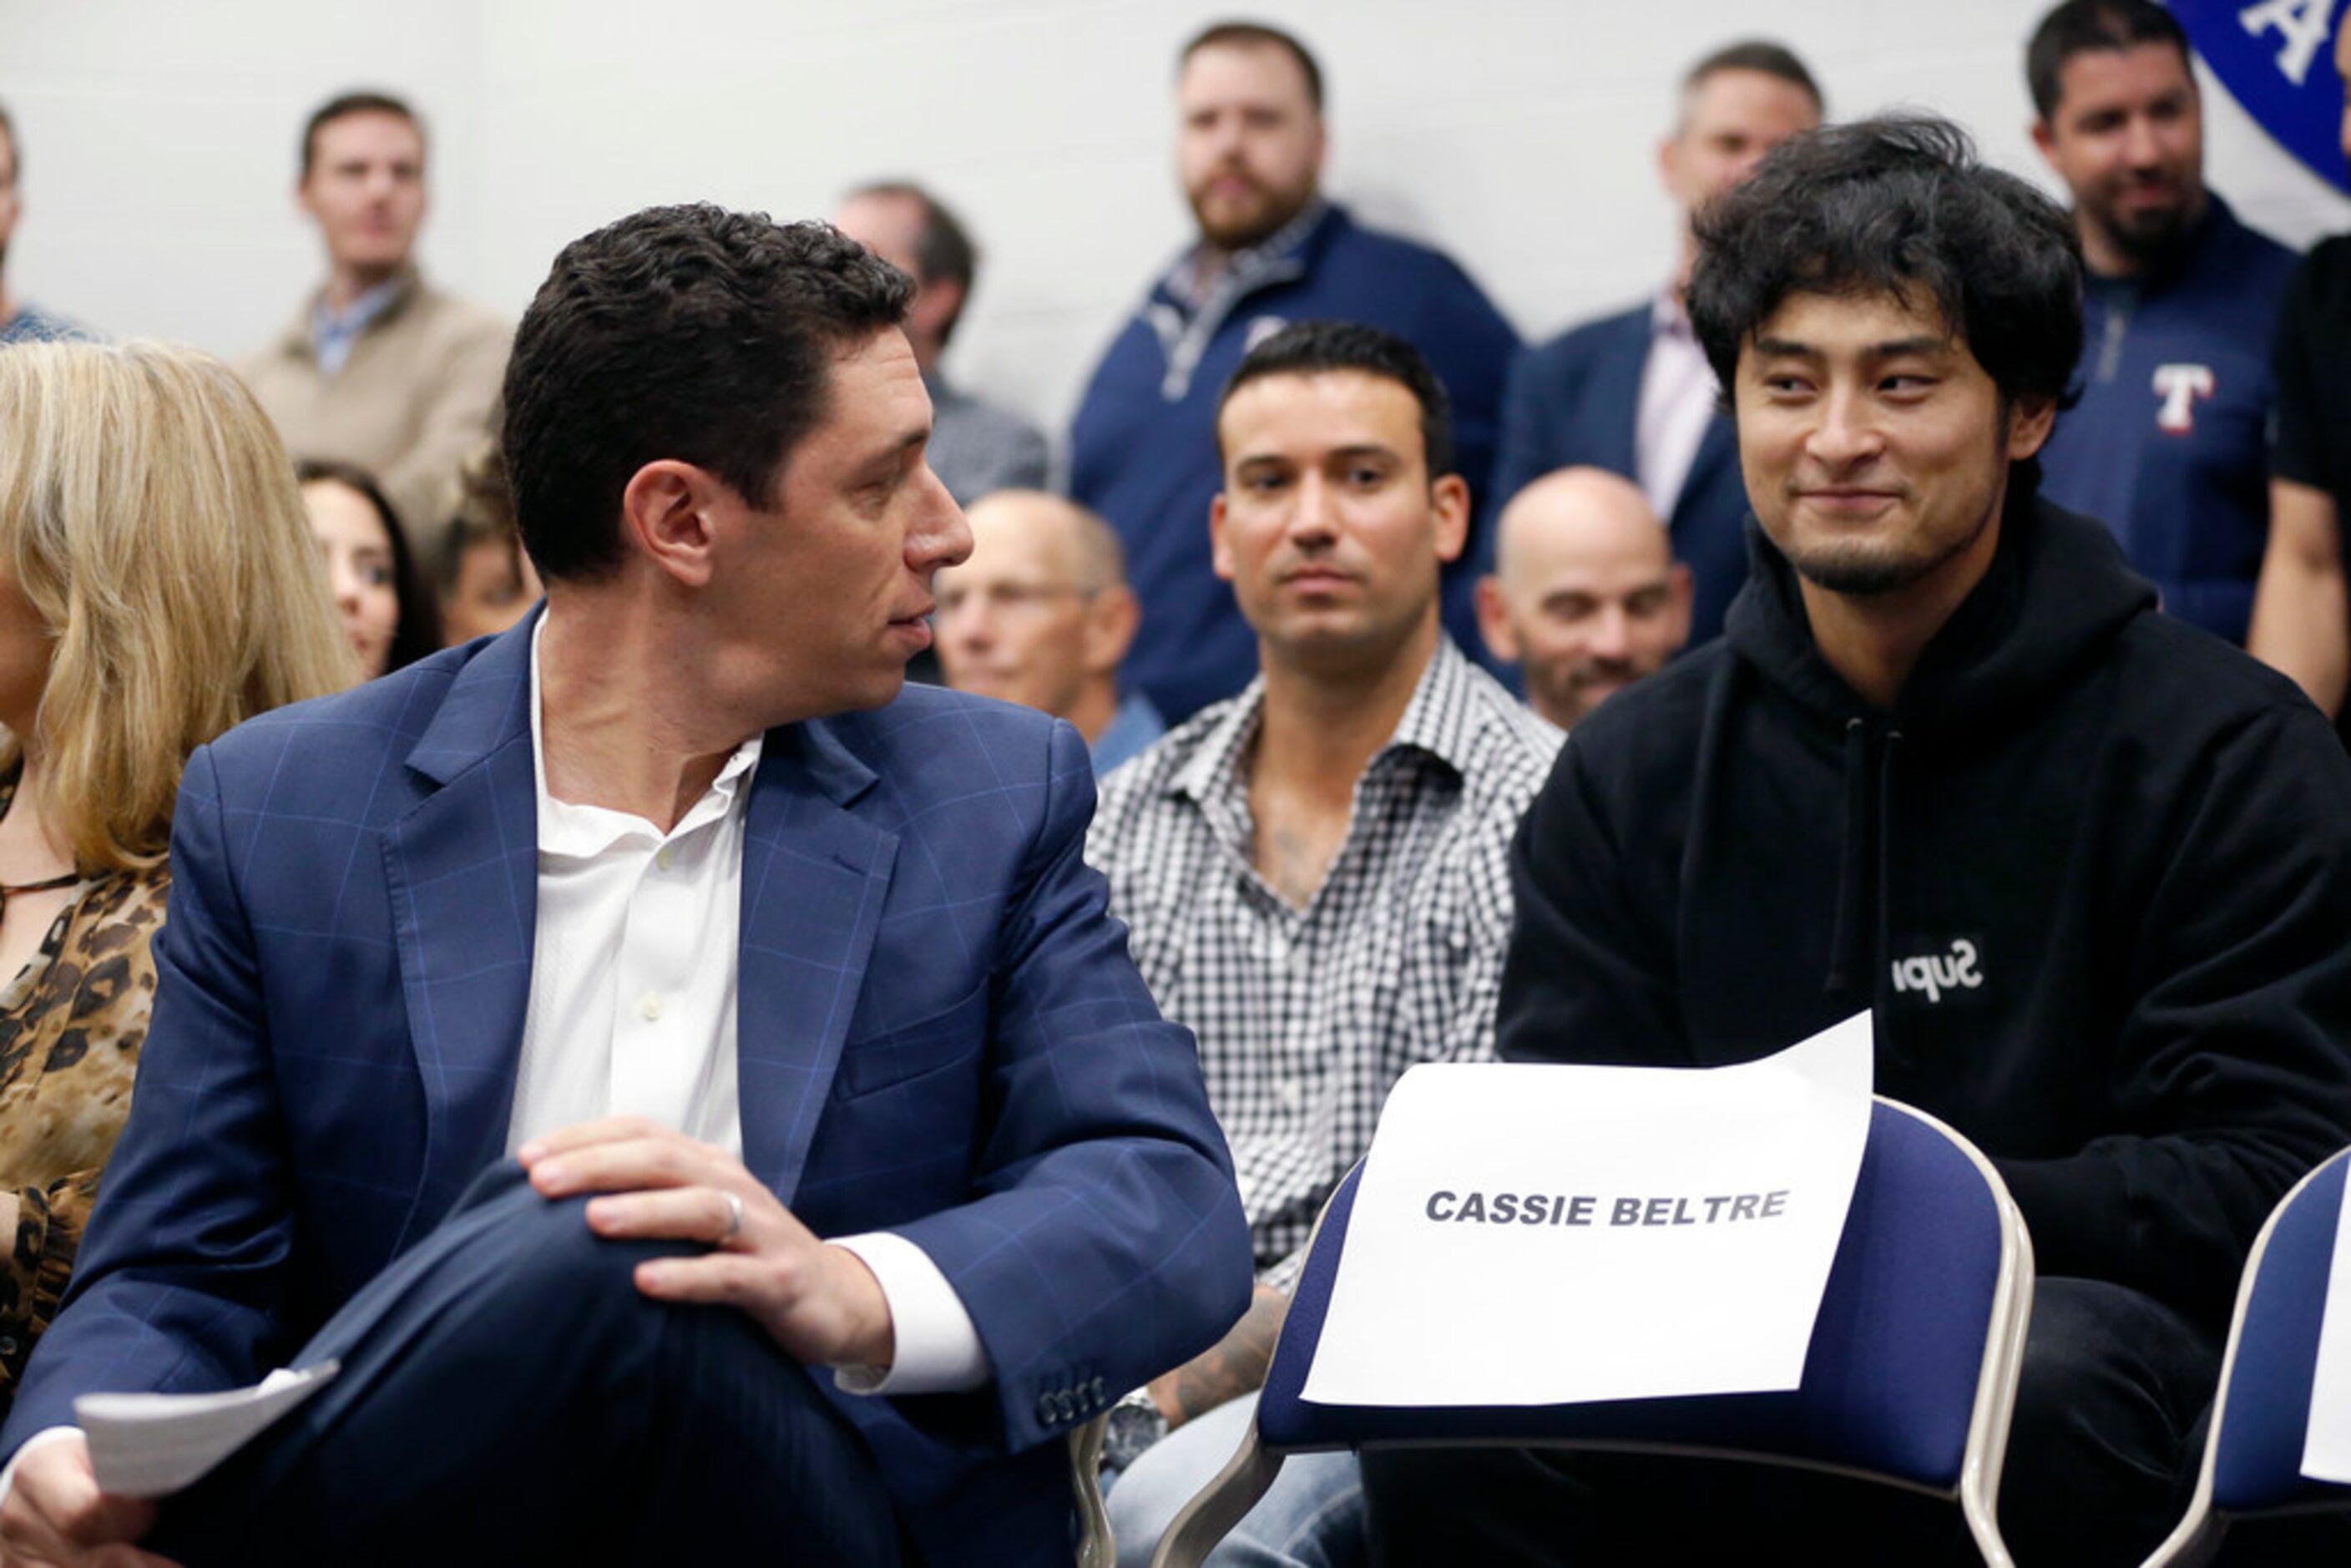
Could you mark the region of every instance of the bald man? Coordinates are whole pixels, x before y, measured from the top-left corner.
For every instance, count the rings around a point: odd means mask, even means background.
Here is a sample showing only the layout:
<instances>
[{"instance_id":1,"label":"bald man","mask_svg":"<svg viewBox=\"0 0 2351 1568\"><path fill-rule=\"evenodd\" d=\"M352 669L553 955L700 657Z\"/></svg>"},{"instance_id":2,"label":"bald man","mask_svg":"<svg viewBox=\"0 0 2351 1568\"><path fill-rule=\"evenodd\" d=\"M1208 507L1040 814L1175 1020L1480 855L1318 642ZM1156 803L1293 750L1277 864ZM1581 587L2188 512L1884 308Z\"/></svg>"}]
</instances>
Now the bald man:
<instances>
[{"instance_id":1,"label":"bald man","mask_svg":"<svg viewBox=\"0 0 2351 1568\"><path fill-rule=\"evenodd\" d=\"M1123 551L1113 529L1092 512L1060 497L1031 489L998 490L973 506L967 514L974 542L968 560L935 575L937 650L947 683L953 688L1012 701L1071 721L1088 743L1099 775L1148 747L1165 729L1159 714L1140 692L1121 699L1115 674L1140 622L1139 605L1125 579Z\"/></svg>"},{"instance_id":2,"label":"bald man","mask_svg":"<svg viewBox=\"0 0 2351 1568\"><path fill-rule=\"evenodd\" d=\"M1481 632L1490 651L1504 663L1523 664L1530 704L1538 714L1563 728L1571 727L1608 696L1661 668L1688 640L1694 585L1689 569L1673 560L1669 537L1637 485L1603 469L1581 465L1554 471L1522 488L1502 514L1497 543L1497 570L1478 584L1477 606Z\"/></svg>"}]
</instances>

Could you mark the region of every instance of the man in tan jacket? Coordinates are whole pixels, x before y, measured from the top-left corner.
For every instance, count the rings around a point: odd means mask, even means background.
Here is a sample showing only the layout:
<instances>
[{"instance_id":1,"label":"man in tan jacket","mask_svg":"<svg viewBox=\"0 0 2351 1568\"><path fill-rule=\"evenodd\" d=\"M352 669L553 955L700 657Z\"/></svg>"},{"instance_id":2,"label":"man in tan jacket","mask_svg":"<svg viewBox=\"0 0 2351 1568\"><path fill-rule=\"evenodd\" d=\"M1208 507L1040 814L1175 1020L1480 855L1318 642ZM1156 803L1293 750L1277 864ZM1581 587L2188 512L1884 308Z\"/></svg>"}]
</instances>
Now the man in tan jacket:
<instances>
[{"instance_id":1,"label":"man in tan jacket","mask_svg":"<svg viewBox=\"0 0 2351 1568\"><path fill-rule=\"evenodd\" d=\"M426 206L423 130L407 104L381 93L340 95L315 111L306 125L297 201L319 226L329 261L329 277L274 342L238 366L295 455L353 463L375 474L422 556L436 555L460 464L491 429L511 331L488 312L425 286L412 256Z\"/></svg>"}]
</instances>

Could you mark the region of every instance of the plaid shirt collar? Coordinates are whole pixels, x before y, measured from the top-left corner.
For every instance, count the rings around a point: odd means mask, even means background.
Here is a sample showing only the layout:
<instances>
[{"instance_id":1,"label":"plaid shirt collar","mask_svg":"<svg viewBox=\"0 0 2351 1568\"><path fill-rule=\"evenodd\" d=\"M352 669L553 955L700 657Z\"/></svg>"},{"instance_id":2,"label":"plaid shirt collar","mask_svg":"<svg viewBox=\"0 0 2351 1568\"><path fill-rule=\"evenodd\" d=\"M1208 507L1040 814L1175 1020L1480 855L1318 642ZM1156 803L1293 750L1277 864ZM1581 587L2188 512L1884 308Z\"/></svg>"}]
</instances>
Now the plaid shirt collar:
<instances>
[{"instance_id":1,"label":"plaid shirt collar","mask_svg":"<svg viewBox=\"0 0 2351 1568\"><path fill-rule=\"evenodd\" d=\"M1443 634L1391 739L1369 762L1367 773L1401 750L1425 755L1461 777L1472 765L1471 746L1479 707L1470 687L1472 666L1449 638ZM1214 815L1217 805L1246 799L1246 761L1261 723L1265 683L1261 672L1235 701L1189 761L1168 779L1166 793L1189 799Z\"/></svg>"},{"instance_id":2,"label":"plaid shirt collar","mask_svg":"<svg viewBox=\"0 0 2351 1568\"><path fill-rule=\"evenodd\" d=\"M1207 246L1199 243L1179 257L1161 281L1162 292L1190 312L1200 313L1214 301L1236 299L1247 294L1273 273L1289 269L1295 255L1330 210L1328 203L1318 194L1294 217L1259 244L1233 253L1226 267L1210 283L1202 283L1202 262Z\"/></svg>"}]
</instances>

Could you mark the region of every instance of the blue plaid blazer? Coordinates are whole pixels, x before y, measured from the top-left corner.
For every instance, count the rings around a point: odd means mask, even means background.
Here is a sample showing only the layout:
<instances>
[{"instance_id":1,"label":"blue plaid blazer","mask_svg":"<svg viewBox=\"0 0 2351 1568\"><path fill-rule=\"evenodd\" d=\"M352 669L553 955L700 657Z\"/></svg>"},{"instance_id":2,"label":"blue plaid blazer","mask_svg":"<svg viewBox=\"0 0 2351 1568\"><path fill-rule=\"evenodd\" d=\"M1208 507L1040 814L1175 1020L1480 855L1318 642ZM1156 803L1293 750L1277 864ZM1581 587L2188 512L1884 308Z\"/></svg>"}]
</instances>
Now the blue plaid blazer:
<instances>
[{"instance_id":1,"label":"blue plaid blazer","mask_svg":"<svg viewBox=\"0 0 2351 1568\"><path fill-rule=\"evenodd\" d=\"M887 707L771 731L752 788L741 882L737 1061L746 1165L820 1236L889 1228L923 1247L960 1294L993 1361L995 1382L973 1395L837 1399L867 1437L911 1526L936 1562L1068 1561L1069 1478L1059 1437L1130 1388L1208 1346L1246 1308L1251 1272L1249 1236L1188 1031L1162 1020L1081 851L1094 794L1088 754L1071 727L1002 704L914 686ZM160 988L128 1124L110 1166L66 1304L29 1367L0 1448L71 1418L71 1397L96 1389L205 1390L248 1384L285 1360L352 1293L437 1222L506 1141L534 948L537 811L527 678L532 617L502 637L447 652L366 687L257 717L192 758L176 810L170 914L157 942Z\"/></svg>"}]
</instances>

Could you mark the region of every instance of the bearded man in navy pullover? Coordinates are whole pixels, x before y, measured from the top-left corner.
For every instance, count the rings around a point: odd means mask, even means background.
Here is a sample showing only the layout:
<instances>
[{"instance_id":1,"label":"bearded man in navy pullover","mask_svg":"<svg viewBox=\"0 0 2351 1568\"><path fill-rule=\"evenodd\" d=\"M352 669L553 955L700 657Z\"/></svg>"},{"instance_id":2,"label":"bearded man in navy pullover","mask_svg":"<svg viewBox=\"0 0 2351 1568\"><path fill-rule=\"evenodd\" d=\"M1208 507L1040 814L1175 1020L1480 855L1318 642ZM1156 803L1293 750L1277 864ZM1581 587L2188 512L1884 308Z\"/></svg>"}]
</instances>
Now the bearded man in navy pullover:
<instances>
[{"instance_id":1,"label":"bearded man in navy pullover","mask_svg":"<svg viewBox=\"0 0 2351 1568\"><path fill-rule=\"evenodd\" d=\"M1216 431L1220 392L1249 351L1287 324L1316 319L1374 325L1412 343L1448 391L1456 434L1457 468L1482 509L1497 447L1503 382L1519 341L1513 329L1459 266L1438 251L1360 225L1320 191L1326 141L1322 68L1296 37L1256 22L1215 24L1190 39L1180 55L1178 164L1199 237L1154 285L1097 364L1071 426L1070 494L1117 529L1145 618L1121 672L1122 685L1143 692L1173 727L1207 705L1238 695L1259 670L1256 635L1211 564L1208 509L1224 482ZM1470 540L1443 577L1443 622L1460 647L1479 649L1474 581L1491 557L1474 516Z\"/></svg>"},{"instance_id":2,"label":"bearded man in navy pullover","mask_svg":"<svg viewBox=\"0 0 2351 1568\"><path fill-rule=\"evenodd\" d=\"M2269 355L2295 253L2247 225L2203 183L2200 98L2179 22L2153 0L2065 0L2043 19L2028 49L2027 76L2036 111L2033 140L2074 197L2074 219L2086 261L2084 344L2073 387L2077 401L2042 454L2049 497L2115 528L2134 568L2155 581L2166 611L2242 644L2269 529L2268 444L2275 383Z\"/></svg>"},{"instance_id":3,"label":"bearded man in navy pullover","mask_svg":"<svg viewBox=\"0 0 2351 1568\"><path fill-rule=\"evenodd\" d=\"M1946 1120L1992 1157L2031 1231L2040 1273L2002 1493L2001 1525L2022 1563L2137 1563L2179 1517L2243 1257L2275 1199L2351 1134L2351 768L2327 724L2286 680L2156 607L2105 528L2039 498L2033 458L2050 434L2080 340L2078 247L2065 214L2024 183L1978 164L1962 132L1940 120L1876 120L1794 138L1701 218L1690 315L1733 407L1746 485L1761 529L1723 640L1679 661L1580 723L1522 827L1512 867L1519 923L1501 986L1497 1044L1514 1059L1707 1067L1761 1057L1865 1008L1876 1015L1877 1089ZM1364 1456L1375 1548L1401 1563L1448 1553L1481 1563L1730 1561L1783 1532L1823 1563L1970 1561L1956 1508L1839 1479L1637 1458L1459 1451Z\"/></svg>"}]
</instances>

